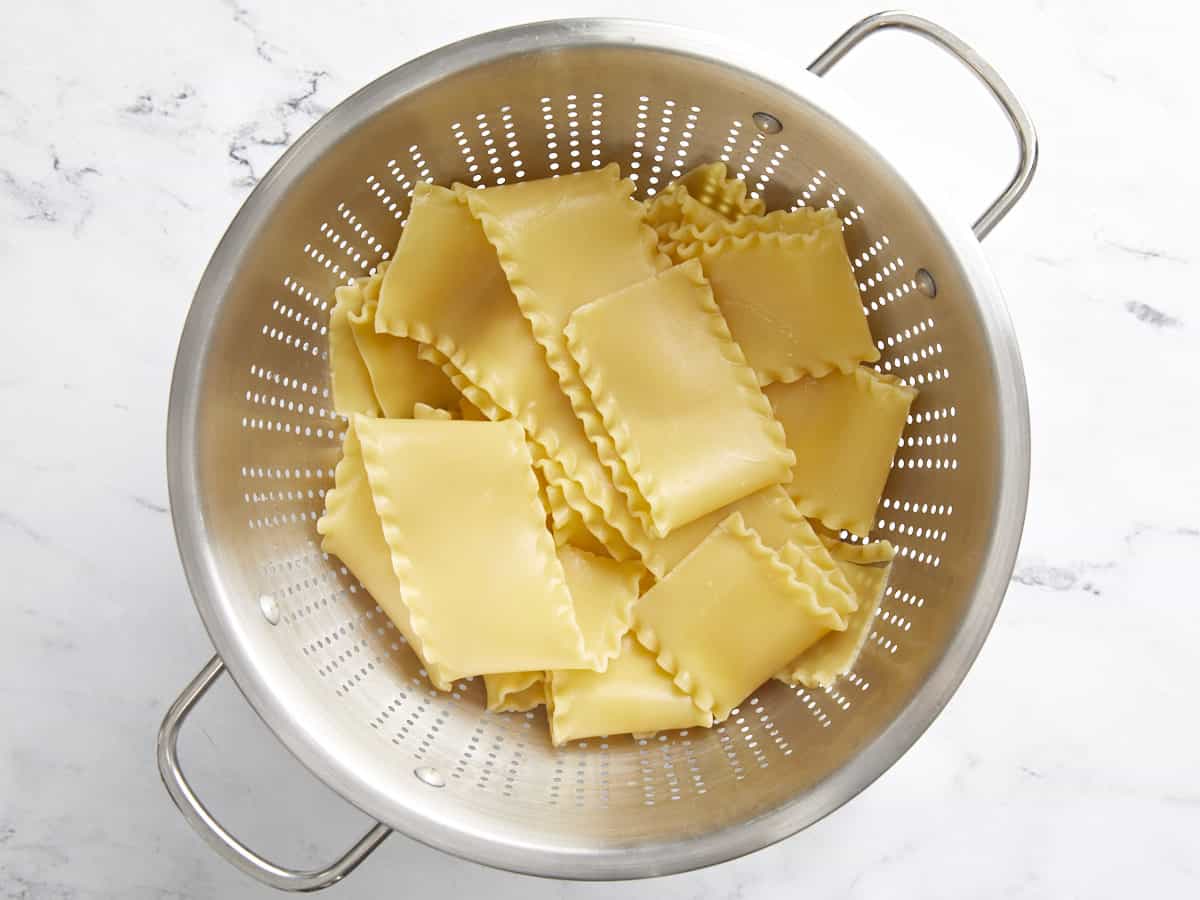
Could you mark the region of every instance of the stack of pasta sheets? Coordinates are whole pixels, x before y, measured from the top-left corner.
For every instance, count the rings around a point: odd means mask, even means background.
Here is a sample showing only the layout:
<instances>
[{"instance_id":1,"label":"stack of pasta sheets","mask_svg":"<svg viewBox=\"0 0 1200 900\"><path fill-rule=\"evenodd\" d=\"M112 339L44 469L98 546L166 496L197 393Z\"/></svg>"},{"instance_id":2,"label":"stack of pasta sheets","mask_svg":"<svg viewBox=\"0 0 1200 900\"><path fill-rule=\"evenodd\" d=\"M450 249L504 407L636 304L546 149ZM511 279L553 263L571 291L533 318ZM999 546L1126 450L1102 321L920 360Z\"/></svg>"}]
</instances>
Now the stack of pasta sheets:
<instances>
[{"instance_id":1,"label":"stack of pasta sheets","mask_svg":"<svg viewBox=\"0 0 1200 900\"><path fill-rule=\"evenodd\" d=\"M394 623L439 690L462 678L484 677L489 709L523 711L545 704L552 741L713 725L770 678L826 687L850 669L867 636L886 585L893 554L886 542L865 542L915 390L864 365L878 359L835 213L808 209L768 213L720 163L696 169L644 204L615 167L484 189L419 184L396 253L372 277L338 288L331 320L329 353L335 406L350 422L319 528L326 551L342 559Z\"/></svg>"}]
</instances>

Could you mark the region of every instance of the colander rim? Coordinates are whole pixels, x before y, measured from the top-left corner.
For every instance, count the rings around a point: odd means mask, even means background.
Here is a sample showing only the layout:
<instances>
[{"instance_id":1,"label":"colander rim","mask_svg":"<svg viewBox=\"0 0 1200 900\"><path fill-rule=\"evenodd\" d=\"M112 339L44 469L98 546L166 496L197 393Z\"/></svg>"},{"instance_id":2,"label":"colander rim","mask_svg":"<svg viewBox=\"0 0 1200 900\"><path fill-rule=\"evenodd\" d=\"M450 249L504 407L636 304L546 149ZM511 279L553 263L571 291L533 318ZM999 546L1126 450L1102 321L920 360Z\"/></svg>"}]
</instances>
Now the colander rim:
<instances>
[{"instance_id":1,"label":"colander rim","mask_svg":"<svg viewBox=\"0 0 1200 900\"><path fill-rule=\"evenodd\" d=\"M997 283L974 235L940 198L936 185L914 189L914 179L878 153L877 125L847 97L797 63L726 38L684 26L633 19L589 18L537 22L480 34L427 53L384 74L330 110L283 154L243 203L218 244L197 287L180 340L170 391L167 434L167 469L172 520L187 581L210 638L237 685L261 719L314 775L366 814L419 841L463 858L515 872L569 879L616 880L677 873L733 859L789 837L848 802L892 766L935 719L970 669L997 615L1014 566L1024 520L1029 480L1029 412L1023 370L1013 329ZM722 830L675 841L607 849L535 846L448 826L432 815L395 802L358 774L337 751L337 735L316 734L299 720L285 697L290 686L267 672L250 636L230 612L236 599L226 587L211 546L199 489L197 426L201 387L218 313L239 261L241 250L304 169L353 129L396 100L450 74L516 54L594 46L631 46L697 57L763 79L817 107L856 136L906 191L952 249L975 298L992 353L1002 431L999 499L984 564L966 615L927 679L893 721L858 756L808 792L789 799L762 816Z\"/></svg>"}]
</instances>

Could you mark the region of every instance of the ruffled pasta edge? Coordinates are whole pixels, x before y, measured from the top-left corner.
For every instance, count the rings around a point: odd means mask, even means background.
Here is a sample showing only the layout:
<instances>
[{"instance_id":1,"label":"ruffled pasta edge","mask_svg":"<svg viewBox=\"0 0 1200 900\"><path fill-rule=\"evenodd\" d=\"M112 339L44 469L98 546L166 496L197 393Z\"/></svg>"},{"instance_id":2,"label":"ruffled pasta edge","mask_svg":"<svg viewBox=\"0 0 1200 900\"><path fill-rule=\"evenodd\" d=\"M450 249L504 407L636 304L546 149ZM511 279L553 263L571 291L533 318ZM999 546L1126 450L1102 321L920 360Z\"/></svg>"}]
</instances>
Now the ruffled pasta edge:
<instances>
[{"instance_id":1,"label":"ruffled pasta edge","mask_svg":"<svg viewBox=\"0 0 1200 900\"><path fill-rule=\"evenodd\" d=\"M580 378L603 425L641 494L646 500L654 527L651 533L663 538L671 531L663 520L668 508L655 477L643 467L639 448L633 440L627 425L618 413L615 398L605 389L603 377L595 364L587 347L578 337L576 323L570 320L564 330L568 352L575 361ZM652 276L657 280L676 270L685 275L693 286L701 288L699 295L699 309L708 316L708 331L717 342L722 356L732 367L740 389L745 396L750 407L764 423L764 433L788 470L795 462L794 453L787 447L784 429L775 416L769 401L761 391L752 369L731 334L698 262L692 261Z\"/></svg>"},{"instance_id":2,"label":"ruffled pasta edge","mask_svg":"<svg viewBox=\"0 0 1200 900\"><path fill-rule=\"evenodd\" d=\"M607 671L608 664L619 656L624 636L634 627L634 609L640 593L639 588L644 568L640 562L632 561L618 562L622 569L622 575L627 581L627 598L618 614L610 619L598 641L597 655L603 667L599 672Z\"/></svg>"},{"instance_id":3,"label":"ruffled pasta edge","mask_svg":"<svg viewBox=\"0 0 1200 900\"><path fill-rule=\"evenodd\" d=\"M558 377L561 386L605 468L610 473L615 488L624 498L628 513L642 528L653 529L645 499L641 497L634 482L612 444L587 391L574 370L573 361L548 316L539 309L537 294L529 287L519 262L510 254L505 227L499 218L476 201L477 191L457 182L452 188L478 221L495 250L510 287L532 328L535 338L545 351L548 363ZM620 178L617 164L611 164L598 171L609 174L625 195L630 215L640 220L644 248L659 270L670 262L658 252L656 232L644 223L642 206L632 199L633 183ZM608 521L621 532L626 541L632 545L630 523L621 521L620 511L609 500L588 495Z\"/></svg>"},{"instance_id":4,"label":"ruffled pasta edge","mask_svg":"<svg viewBox=\"0 0 1200 900\"><path fill-rule=\"evenodd\" d=\"M747 215L732 221L714 222L702 227L685 221L673 227L659 228L660 250L677 262L695 256L695 250L684 251L680 248L695 245L713 245L728 237L743 237L755 233L803 234L823 228L835 221L841 229L841 222L835 210L829 208L815 209L807 207L800 207L794 210L777 210L762 216ZM802 224L806 230L787 231L788 220L809 220Z\"/></svg>"},{"instance_id":5,"label":"ruffled pasta edge","mask_svg":"<svg viewBox=\"0 0 1200 900\"><path fill-rule=\"evenodd\" d=\"M852 612L857 606L856 595L845 575L835 561L828 548L809 522L796 507L793 500L792 507L796 514L796 521L792 522L790 541L805 551L809 559L827 581L834 592L847 597L847 611Z\"/></svg>"},{"instance_id":6,"label":"ruffled pasta edge","mask_svg":"<svg viewBox=\"0 0 1200 900\"><path fill-rule=\"evenodd\" d=\"M422 643L425 661L450 670L439 649L431 645L430 605L412 580L413 562L399 550L403 543L403 531L394 514L390 500L372 491L372 497L392 559L393 568L401 587L401 594L410 612L411 627ZM574 630L578 643L579 659L592 663L575 615L570 593L551 534L544 526L544 510L541 505L537 481L522 430L519 450L524 454L528 462L526 468L527 488L532 504L543 527L536 537L538 554L541 558L542 574L547 583L561 585L563 597L550 611L551 617L561 620ZM359 434L368 481L372 467L381 467L382 461L372 458L378 449ZM360 416L355 419L358 427L365 423L369 432L373 420ZM513 420L515 428L521 426Z\"/></svg>"},{"instance_id":7,"label":"ruffled pasta edge","mask_svg":"<svg viewBox=\"0 0 1200 900\"><path fill-rule=\"evenodd\" d=\"M873 624L882 606L882 601L890 576L890 562L885 568L889 570L884 574L878 592L870 598L869 604L871 608L869 618L863 625L853 648L847 655L844 664L837 668L824 668L804 667L802 661L807 651L774 676L774 679L789 685L801 684L809 688L825 688L833 685L840 678L852 670L871 634ZM819 641L809 651L821 646Z\"/></svg>"},{"instance_id":8,"label":"ruffled pasta edge","mask_svg":"<svg viewBox=\"0 0 1200 900\"><path fill-rule=\"evenodd\" d=\"M831 509L824 503L793 495L793 500L806 518L818 521L822 526L835 532L845 530L865 539L869 536L874 518L875 508L866 519L846 515ZM864 366L855 366L852 374L855 379L856 388L863 391L882 395L899 393L905 398L909 409L919 393L918 389L910 385L902 384L896 376L877 372ZM886 545L887 541L874 543Z\"/></svg>"},{"instance_id":9,"label":"ruffled pasta edge","mask_svg":"<svg viewBox=\"0 0 1200 900\"><path fill-rule=\"evenodd\" d=\"M325 508L316 523L316 529L321 538L321 551L337 556L329 541L329 530L333 522L346 514L347 488L337 486L343 485L356 474L350 470L355 465L345 448L349 440L359 443L358 457L362 467L361 477L366 481L366 490L370 492L369 477L366 471L366 464L355 423L358 418L370 418L361 414L355 414L350 419L343 442L343 451L335 469L335 487L326 491ZM412 611L402 588L398 600L408 610L411 635L406 637L410 647L424 666L434 687L443 691L450 691L454 680L460 676L438 662L427 658L422 636L412 624Z\"/></svg>"},{"instance_id":10,"label":"ruffled pasta edge","mask_svg":"<svg viewBox=\"0 0 1200 900\"><path fill-rule=\"evenodd\" d=\"M777 579L813 617L827 626L832 632L846 629L846 619L835 610L821 606L812 587L798 580L794 569L785 562L777 552L765 545L758 533L746 525L741 513L732 513L713 530L724 530L741 543L755 559L762 561L771 577ZM715 722L723 721L730 713L729 709L717 709L714 695L694 674L682 666L675 654L663 645L654 628L638 620L635 611L634 634L639 643L655 656L657 664L671 677L676 686L689 695L700 710L713 716Z\"/></svg>"},{"instance_id":11,"label":"ruffled pasta edge","mask_svg":"<svg viewBox=\"0 0 1200 900\"><path fill-rule=\"evenodd\" d=\"M765 211L765 203L761 199L749 197L749 187L744 179L729 177L727 164L721 160L698 166L685 173L671 185L672 189L687 192L693 199L712 210L727 217L733 214L737 216L762 216ZM715 204L705 197L695 195L687 185L687 179L704 171L710 172L702 176L720 198L721 203Z\"/></svg>"},{"instance_id":12,"label":"ruffled pasta edge","mask_svg":"<svg viewBox=\"0 0 1200 900\"><path fill-rule=\"evenodd\" d=\"M503 685L497 684L494 694L492 689L496 676L485 675L486 707L489 712L528 712L544 702L545 695L544 686L541 699L526 703L522 703L519 698L540 683L544 685L546 673L541 671L529 671L531 672L507 673L512 676L520 675L526 676L525 680Z\"/></svg>"},{"instance_id":13,"label":"ruffled pasta edge","mask_svg":"<svg viewBox=\"0 0 1200 900\"><path fill-rule=\"evenodd\" d=\"M840 237L841 220L832 219L829 226L823 226L811 232L791 233L753 231L742 235L728 235L712 243L700 243L680 246L680 253L684 260L699 259L703 267L709 259L733 251L755 246L775 244L782 248L808 245L823 238L836 221ZM870 336L868 327L864 354L847 356L820 356L804 366L766 367L755 370L761 387L774 383L792 383L804 377L820 378L835 371L848 375L860 368L862 363L871 363L880 359L880 353Z\"/></svg>"}]
</instances>

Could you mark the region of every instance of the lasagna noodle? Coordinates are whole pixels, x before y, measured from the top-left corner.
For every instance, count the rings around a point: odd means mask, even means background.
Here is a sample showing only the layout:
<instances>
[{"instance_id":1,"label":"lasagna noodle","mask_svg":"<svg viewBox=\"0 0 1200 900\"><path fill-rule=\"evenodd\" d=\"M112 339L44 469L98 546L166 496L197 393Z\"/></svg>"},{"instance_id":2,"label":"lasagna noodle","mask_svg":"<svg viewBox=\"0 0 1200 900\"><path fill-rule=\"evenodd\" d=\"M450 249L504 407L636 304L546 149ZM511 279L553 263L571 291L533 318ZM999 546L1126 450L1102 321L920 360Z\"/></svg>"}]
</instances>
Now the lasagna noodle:
<instances>
[{"instance_id":1,"label":"lasagna noodle","mask_svg":"<svg viewBox=\"0 0 1200 900\"><path fill-rule=\"evenodd\" d=\"M799 234L752 231L745 235L725 238L714 244L693 245L732 333L762 384L794 381L805 375L822 376L833 371L851 372L859 363L876 361L880 354L873 343L843 240L840 220L833 218L816 230Z\"/></svg>"},{"instance_id":2,"label":"lasagna noodle","mask_svg":"<svg viewBox=\"0 0 1200 900\"><path fill-rule=\"evenodd\" d=\"M631 626L633 605L637 598L639 581L643 570L639 564L630 562L623 563L595 555L575 547L565 546L557 551L571 594L577 622L591 653L606 669L621 651L621 640ZM543 672L538 671L484 675L487 694L487 707L493 711L526 711L544 702Z\"/></svg>"},{"instance_id":3,"label":"lasagna noodle","mask_svg":"<svg viewBox=\"0 0 1200 900\"><path fill-rule=\"evenodd\" d=\"M647 204L647 219L663 239L680 226L704 227L723 222L730 222L746 217L756 218L764 216L765 207L762 201L748 196L746 183L741 179L729 178L725 162L715 162L694 168L670 184Z\"/></svg>"},{"instance_id":4,"label":"lasagna noodle","mask_svg":"<svg viewBox=\"0 0 1200 900\"><path fill-rule=\"evenodd\" d=\"M569 545L601 555L608 553L607 548L587 527L581 514L568 504L559 483L549 482L546 485L546 497L548 504L552 531L557 546Z\"/></svg>"},{"instance_id":5,"label":"lasagna noodle","mask_svg":"<svg viewBox=\"0 0 1200 900\"><path fill-rule=\"evenodd\" d=\"M817 520L813 520L813 530L819 540L832 557L840 561L865 565L872 565L892 562L896 555L896 547L886 540L860 543L853 543L841 540L840 532L828 529Z\"/></svg>"},{"instance_id":6,"label":"lasagna noodle","mask_svg":"<svg viewBox=\"0 0 1200 900\"><path fill-rule=\"evenodd\" d=\"M572 597L577 621L589 653L597 661L600 671L619 653L621 637L632 627L633 606L638 598L640 580L644 570L638 562L618 562L572 546L562 546L558 553Z\"/></svg>"},{"instance_id":7,"label":"lasagna noodle","mask_svg":"<svg viewBox=\"0 0 1200 900\"><path fill-rule=\"evenodd\" d=\"M553 745L558 746L575 739L626 733L640 733L712 725L712 716L698 708L689 695L677 687L670 676L657 665L654 655L640 646L630 633L622 638L619 654L603 673L580 670L557 670L549 673L547 688L548 717Z\"/></svg>"},{"instance_id":8,"label":"lasagna noodle","mask_svg":"<svg viewBox=\"0 0 1200 900\"><path fill-rule=\"evenodd\" d=\"M564 534L565 542L588 549L595 549L589 545L588 536L604 553L618 560L631 560L640 557L640 552L631 548L620 532L607 521L604 511L590 500L576 481L568 477L557 460L547 457L539 464L550 486L556 489L547 493L551 508L551 515L556 528ZM639 540L646 540L639 526L635 530Z\"/></svg>"},{"instance_id":9,"label":"lasagna noodle","mask_svg":"<svg viewBox=\"0 0 1200 900\"><path fill-rule=\"evenodd\" d=\"M759 489L788 479L793 456L752 371L733 340L697 262L691 261L581 307L572 314L565 329L568 349L615 448L646 501L656 536L660 537ZM654 336L651 341L629 336Z\"/></svg>"},{"instance_id":10,"label":"lasagna noodle","mask_svg":"<svg viewBox=\"0 0 1200 900\"><path fill-rule=\"evenodd\" d=\"M797 508L785 489L777 485L754 493L674 531L664 539L653 542L644 562L656 578L662 578L681 560L705 539L712 530L731 514L740 512L747 527L754 529L767 546L778 550L788 543L793 543L806 553L828 581L832 591L846 595L850 593L849 587L826 546Z\"/></svg>"},{"instance_id":11,"label":"lasagna noodle","mask_svg":"<svg viewBox=\"0 0 1200 900\"><path fill-rule=\"evenodd\" d=\"M701 544L640 599L635 609L635 634L642 645L656 656L659 665L674 677L675 684L690 695L697 706L720 722L759 686L831 630L844 630L847 621L837 611L821 606L813 589L797 580L795 571L746 526L737 512L722 522Z\"/></svg>"},{"instance_id":12,"label":"lasagna noodle","mask_svg":"<svg viewBox=\"0 0 1200 900\"><path fill-rule=\"evenodd\" d=\"M661 244L665 240L669 240L672 233L682 227L693 227L699 229L730 221L723 215L691 197L686 187L674 186L666 189L646 203L646 220L655 230Z\"/></svg>"},{"instance_id":13,"label":"lasagna noodle","mask_svg":"<svg viewBox=\"0 0 1200 900\"><path fill-rule=\"evenodd\" d=\"M673 532L666 538L655 542L645 561L651 572L660 579L666 576L676 564L699 545L722 521L734 513L740 514L745 525L756 533L765 545L779 553L782 560L794 570L798 579L813 589L819 605L847 615L857 608L856 595L822 539L798 509L784 488L776 485L750 495Z\"/></svg>"},{"instance_id":14,"label":"lasagna noodle","mask_svg":"<svg viewBox=\"0 0 1200 900\"><path fill-rule=\"evenodd\" d=\"M486 705L488 710L494 712L523 712L531 710L545 702L544 671L529 671L525 672L487 674L483 676L486 693Z\"/></svg>"},{"instance_id":15,"label":"lasagna noodle","mask_svg":"<svg viewBox=\"0 0 1200 900\"><path fill-rule=\"evenodd\" d=\"M414 193L413 206L392 265L384 279L376 319L376 329L422 341L422 356L440 363L470 404L492 419L516 418L576 487L560 482L564 498L582 515L587 526L615 556L645 543L643 530L615 488L560 387L513 296L496 254L477 223L451 190L418 183ZM619 531L621 541L612 541L603 523Z\"/></svg>"},{"instance_id":16,"label":"lasagna noodle","mask_svg":"<svg viewBox=\"0 0 1200 900\"><path fill-rule=\"evenodd\" d=\"M890 573L891 564L865 566L850 562L839 562L858 599L858 608L849 616L847 628L843 631L829 633L793 660L777 678L789 683L800 683L810 688L827 687L852 669L871 631L874 620L882 601Z\"/></svg>"},{"instance_id":17,"label":"lasagna noodle","mask_svg":"<svg viewBox=\"0 0 1200 900\"><path fill-rule=\"evenodd\" d=\"M342 455L335 470L335 486L326 493L324 513L315 526L322 537L322 550L339 558L358 580L401 633L410 647L423 662L433 684L440 690L450 690L454 674L439 664L425 659L420 638L413 628L407 607L402 599L400 583L392 567L392 560L372 498L355 423L352 419L343 439Z\"/></svg>"},{"instance_id":18,"label":"lasagna noodle","mask_svg":"<svg viewBox=\"0 0 1200 900\"><path fill-rule=\"evenodd\" d=\"M366 301L359 312L348 315L349 323L357 349L367 369L374 394L385 418L412 418L415 404L422 403L434 408L456 405L459 393L439 368L418 357L419 345L410 339L376 332L374 324L376 309L376 301Z\"/></svg>"},{"instance_id":19,"label":"lasagna noodle","mask_svg":"<svg viewBox=\"0 0 1200 900\"><path fill-rule=\"evenodd\" d=\"M648 508L605 429L567 349L562 332L572 312L586 302L649 278L668 263L657 251L656 234L644 223L642 206L631 199L633 184L620 178L615 164L590 172L476 190L458 184L455 189L479 221L495 250L519 305L569 401L628 508L645 528L651 527Z\"/></svg>"},{"instance_id":20,"label":"lasagna noodle","mask_svg":"<svg viewBox=\"0 0 1200 900\"><path fill-rule=\"evenodd\" d=\"M412 418L420 420L439 420L443 421L452 420L454 417L451 411L446 409L435 407L419 401L414 404Z\"/></svg>"},{"instance_id":21,"label":"lasagna noodle","mask_svg":"<svg viewBox=\"0 0 1200 900\"><path fill-rule=\"evenodd\" d=\"M384 420L357 416L355 421L372 496L413 631L419 636L425 661L442 665L459 676L597 666L598 660L588 651L577 623L565 576L546 525L523 429L514 421L495 422Z\"/></svg>"},{"instance_id":22,"label":"lasagna noodle","mask_svg":"<svg viewBox=\"0 0 1200 900\"><path fill-rule=\"evenodd\" d=\"M374 392L369 371L358 349L349 318L360 311L365 301L362 284L354 283L335 288L335 301L328 328L328 351L333 403L336 412L347 418L355 414L379 415L380 407Z\"/></svg>"},{"instance_id":23,"label":"lasagna noodle","mask_svg":"<svg viewBox=\"0 0 1200 900\"><path fill-rule=\"evenodd\" d=\"M726 164L721 160L696 167L684 174L673 185L685 189L692 198L726 218L732 220L747 216L760 217L765 214L765 205L762 200L748 196L747 183L742 179L729 176Z\"/></svg>"},{"instance_id":24,"label":"lasagna noodle","mask_svg":"<svg viewBox=\"0 0 1200 900\"><path fill-rule=\"evenodd\" d=\"M811 234L836 222L840 224L836 210L828 208L818 209L804 207L789 211L776 211L764 216L747 216L734 220L717 220L702 227L692 222L684 222L669 229L660 230L660 250L677 263L697 257L703 245L714 245L725 239L742 238L755 233L800 234Z\"/></svg>"},{"instance_id":25,"label":"lasagna noodle","mask_svg":"<svg viewBox=\"0 0 1200 900\"><path fill-rule=\"evenodd\" d=\"M769 386L766 391L797 458L788 490L801 512L835 531L844 529L863 537L868 536L916 390L901 384L897 378L859 367L848 373L834 373L825 377Z\"/></svg>"}]
</instances>

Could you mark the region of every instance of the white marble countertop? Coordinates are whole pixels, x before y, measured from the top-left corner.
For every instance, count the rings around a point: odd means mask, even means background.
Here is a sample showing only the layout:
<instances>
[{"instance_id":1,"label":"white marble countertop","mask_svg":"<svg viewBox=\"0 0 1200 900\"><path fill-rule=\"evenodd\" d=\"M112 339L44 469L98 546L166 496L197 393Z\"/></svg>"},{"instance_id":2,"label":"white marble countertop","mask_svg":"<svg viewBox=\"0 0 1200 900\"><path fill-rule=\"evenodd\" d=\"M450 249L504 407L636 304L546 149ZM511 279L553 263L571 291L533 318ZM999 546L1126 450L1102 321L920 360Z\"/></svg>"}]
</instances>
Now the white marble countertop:
<instances>
[{"instance_id":1,"label":"white marble countertop","mask_svg":"<svg viewBox=\"0 0 1200 900\"><path fill-rule=\"evenodd\" d=\"M1195 693L1200 630L1193 563L1200 552L1198 370L1187 361L1200 335L1194 297L1198 127L1193 62L1197 12L1188 6L1024 0L976 7L930 0L919 11L957 31L997 66L1028 105L1042 133L1043 162L1031 193L985 243L1008 297L1027 367L1033 426L1033 476L1025 537L1008 599L983 654L943 715L892 771L841 811L786 843L712 870L624 886L572 885L492 872L394 836L335 893L347 897L641 898L726 897L1115 897L1194 894L1200 881L1200 734ZM228 220L277 155L328 108L389 67L453 39L511 22L589 13L677 20L683 7L660 0L525 0L515 4L296 4L250 0L89 5L49 0L8 9L0 40L0 269L6 294L6 347L0 370L0 558L0 896L15 898L259 897L267 893L221 862L182 821L157 779L152 741L164 708L212 652L179 567L167 507L163 446L168 383L178 335L197 279ZM224 684L201 710L185 746L203 793L237 833L293 864L326 860L362 827L362 818L317 784L274 741L232 688ZM834 76L913 139L904 152L961 196L963 216L978 212L1006 177L1013 153L1003 125L970 80L913 39L883 37ZM694 0L691 19L808 60L872 3Z\"/></svg>"}]
</instances>

